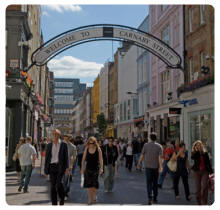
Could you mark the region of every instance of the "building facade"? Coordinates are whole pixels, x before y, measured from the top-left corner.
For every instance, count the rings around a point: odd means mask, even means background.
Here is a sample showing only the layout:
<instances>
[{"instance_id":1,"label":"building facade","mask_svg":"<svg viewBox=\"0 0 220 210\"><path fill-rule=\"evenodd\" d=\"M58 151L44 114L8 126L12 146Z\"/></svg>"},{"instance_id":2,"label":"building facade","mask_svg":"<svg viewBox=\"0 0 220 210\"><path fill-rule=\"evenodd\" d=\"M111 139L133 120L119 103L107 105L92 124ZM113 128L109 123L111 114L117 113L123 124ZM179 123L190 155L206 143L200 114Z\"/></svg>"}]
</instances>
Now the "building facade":
<instances>
[{"instance_id":1,"label":"building facade","mask_svg":"<svg viewBox=\"0 0 220 210\"><path fill-rule=\"evenodd\" d=\"M118 49L119 50L118 61L118 102L115 106L115 116L114 125L117 130L117 137L126 138L131 139L137 132L136 128L134 127L133 118L137 116L138 107L137 106L137 92L136 94L137 86L137 65L136 61L137 55L137 47L134 45L130 45L125 43L123 47ZM128 95L128 92L133 93Z\"/></svg>"},{"instance_id":2,"label":"building facade","mask_svg":"<svg viewBox=\"0 0 220 210\"><path fill-rule=\"evenodd\" d=\"M68 134L72 133L72 120L71 116L73 109L73 102L77 100L81 97L82 97L85 90L86 85L84 84L80 84L78 79L77 79L55 78L54 81L55 86L54 91L54 102L55 100L54 109L54 126L61 130L62 134Z\"/></svg>"},{"instance_id":3,"label":"building facade","mask_svg":"<svg viewBox=\"0 0 220 210\"><path fill-rule=\"evenodd\" d=\"M149 107L150 101L150 77L149 79L150 71L150 57L149 52L145 50L142 48L137 47L137 86L138 106L138 115L134 120L134 124L138 130L138 134L142 136L145 140L148 136L149 118L149 116L145 114L147 113ZM149 16L147 16L137 29L139 29L145 32L149 32Z\"/></svg>"},{"instance_id":4,"label":"building facade","mask_svg":"<svg viewBox=\"0 0 220 210\"><path fill-rule=\"evenodd\" d=\"M40 130L35 128L35 124L36 118L38 123L39 112L36 112L36 106L44 102L38 96L38 88L36 88L39 84L39 74L31 74L35 71L33 66L28 73L23 71L30 65L30 56L35 49L40 46L41 40L41 31L39 30L40 26L41 11L40 6L36 5L32 6L28 5L9 5L6 10L6 167L13 167L14 163L12 160L12 156L20 137L25 137L28 135L32 136L33 140L34 140L36 136L40 138ZM32 43L36 43L33 48ZM31 23L34 19L34 24ZM37 14L37 16L33 15Z\"/></svg>"},{"instance_id":5,"label":"building facade","mask_svg":"<svg viewBox=\"0 0 220 210\"><path fill-rule=\"evenodd\" d=\"M183 119L183 129L182 137L187 144L190 153L193 142L199 139L203 142L213 162L214 162L214 89L214 7L207 5L185 5L185 49L186 53L185 82L178 90L178 92L181 102L185 102L185 106L181 104Z\"/></svg>"},{"instance_id":6,"label":"building facade","mask_svg":"<svg viewBox=\"0 0 220 210\"><path fill-rule=\"evenodd\" d=\"M152 54L150 54L150 102L148 112L147 114L149 123L149 132L153 131L157 133L158 139L160 141L166 141L168 138L172 141L176 140L180 140L181 120L182 122L181 115L174 115L169 114L169 107L174 107L178 106L177 88L184 83L184 76L183 72L179 69L171 69L167 68L166 64L158 58ZM184 49L184 32L183 28L184 24L183 15L183 6L179 5L151 5L149 8L149 13L150 33L163 41L176 51L182 59L182 65L184 65L184 59L183 55Z\"/></svg>"},{"instance_id":7,"label":"building facade","mask_svg":"<svg viewBox=\"0 0 220 210\"><path fill-rule=\"evenodd\" d=\"M91 104L92 110L92 131L93 133L97 133L97 115L100 114L100 76L98 75L96 79L95 79L93 84L92 91L91 90L92 94Z\"/></svg>"}]
</instances>

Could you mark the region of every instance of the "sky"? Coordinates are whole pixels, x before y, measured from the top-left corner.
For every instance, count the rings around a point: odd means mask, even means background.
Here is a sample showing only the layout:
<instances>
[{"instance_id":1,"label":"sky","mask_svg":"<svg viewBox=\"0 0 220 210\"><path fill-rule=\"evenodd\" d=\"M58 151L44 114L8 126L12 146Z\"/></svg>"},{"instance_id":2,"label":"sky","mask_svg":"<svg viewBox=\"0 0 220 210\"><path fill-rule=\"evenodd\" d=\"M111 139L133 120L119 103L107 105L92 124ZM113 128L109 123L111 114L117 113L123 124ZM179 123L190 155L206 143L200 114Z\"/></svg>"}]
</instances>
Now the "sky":
<instances>
[{"instance_id":1,"label":"sky","mask_svg":"<svg viewBox=\"0 0 220 210\"><path fill-rule=\"evenodd\" d=\"M66 31L82 26L107 23L112 24L119 24L137 28L148 15L148 5L41 5L42 13L41 25L44 41L45 42L57 35ZM79 78L81 83L87 83L88 86L92 86L94 80L99 73L101 68L105 62L113 60L113 55L119 46L119 42L105 41L99 41L95 42L90 42L76 46L65 51L52 59L48 64L49 69L55 73L55 77L74 78Z\"/></svg>"}]
</instances>

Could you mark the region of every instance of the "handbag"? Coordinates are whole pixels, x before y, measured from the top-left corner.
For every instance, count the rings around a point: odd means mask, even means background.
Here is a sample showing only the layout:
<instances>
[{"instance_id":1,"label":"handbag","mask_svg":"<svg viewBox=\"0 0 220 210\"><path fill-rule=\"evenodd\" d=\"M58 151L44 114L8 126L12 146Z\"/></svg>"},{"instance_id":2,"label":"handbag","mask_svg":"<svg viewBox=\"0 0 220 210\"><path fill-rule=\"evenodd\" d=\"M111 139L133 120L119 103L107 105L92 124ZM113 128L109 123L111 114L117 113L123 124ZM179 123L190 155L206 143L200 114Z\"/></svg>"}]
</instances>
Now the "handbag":
<instances>
[{"instance_id":1,"label":"handbag","mask_svg":"<svg viewBox=\"0 0 220 210\"><path fill-rule=\"evenodd\" d=\"M167 165L170 171L175 172L176 172L177 168L177 161L175 160L170 159L167 163Z\"/></svg>"}]
</instances>

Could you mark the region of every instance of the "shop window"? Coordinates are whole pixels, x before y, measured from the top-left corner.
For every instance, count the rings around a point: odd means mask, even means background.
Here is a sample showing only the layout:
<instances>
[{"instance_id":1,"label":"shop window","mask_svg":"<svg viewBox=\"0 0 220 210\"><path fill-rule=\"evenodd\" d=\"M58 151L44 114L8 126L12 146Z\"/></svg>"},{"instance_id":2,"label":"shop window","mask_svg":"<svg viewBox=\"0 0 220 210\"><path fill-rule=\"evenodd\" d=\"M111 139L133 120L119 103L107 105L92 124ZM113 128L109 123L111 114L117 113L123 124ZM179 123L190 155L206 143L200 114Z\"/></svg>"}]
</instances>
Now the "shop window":
<instances>
[{"instance_id":1,"label":"shop window","mask_svg":"<svg viewBox=\"0 0 220 210\"><path fill-rule=\"evenodd\" d=\"M190 133L191 147L196 140L201 140L205 146L207 151L212 159L213 154L212 150L213 142L212 136L213 137L212 119L213 121L211 111L208 112L201 112L191 113L189 119L190 120L189 125Z\"/></svg>"}]
</instances>

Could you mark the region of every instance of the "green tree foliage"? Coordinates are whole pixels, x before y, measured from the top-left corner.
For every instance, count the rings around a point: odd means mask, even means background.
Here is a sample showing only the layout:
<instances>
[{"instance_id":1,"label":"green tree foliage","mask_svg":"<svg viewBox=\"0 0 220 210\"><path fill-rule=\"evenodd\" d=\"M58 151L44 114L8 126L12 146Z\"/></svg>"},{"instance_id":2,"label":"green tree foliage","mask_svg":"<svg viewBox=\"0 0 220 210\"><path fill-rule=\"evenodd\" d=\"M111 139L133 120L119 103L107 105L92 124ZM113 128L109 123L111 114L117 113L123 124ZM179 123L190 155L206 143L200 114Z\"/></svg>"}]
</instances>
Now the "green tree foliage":
<instances>
[{"instance_id":1,"label":"green tree foliage","mask_svg":"<svg viewBox=\"0 0 220 210\"><path fill-rule=\"evenodd\" d=\"M99 131L99 133L104 136L105 132L107 128L107 123L105 118L104 113L99 113L101 114L97 115L98 133Z\"/></svg>"}]
</instances>

